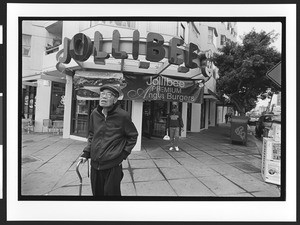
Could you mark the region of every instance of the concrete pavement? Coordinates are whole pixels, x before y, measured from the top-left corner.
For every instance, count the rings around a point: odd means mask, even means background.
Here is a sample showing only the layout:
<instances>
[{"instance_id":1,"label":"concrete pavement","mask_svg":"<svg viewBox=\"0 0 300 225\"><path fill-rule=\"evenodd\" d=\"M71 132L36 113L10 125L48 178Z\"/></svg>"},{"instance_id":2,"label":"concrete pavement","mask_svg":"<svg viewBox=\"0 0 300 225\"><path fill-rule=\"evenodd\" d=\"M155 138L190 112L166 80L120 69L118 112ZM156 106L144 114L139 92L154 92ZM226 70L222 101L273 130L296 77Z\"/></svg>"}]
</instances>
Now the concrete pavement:
<instances>
[{"instance_id":1,"label":"concrete pavement","mask_svg":"<svg viewBox=\"0 0 300 225\"><path fill-rule=\"evenodd\" d=\"M212 127L199 133L188 133L187 137L180 140L180 152L169 151L169 143L159 138L142 139L142 150L138 152L133 152L123 164L124 176L121 187L123 196L186 196L209 197L280 197L280 186L264 182L261 176L261 142L255 139L252 135L248 135L248 141L246 146L232 144L230 140L230 125L221 125L217 127ZM49 133L23 133L22 138L22 176L21 191L22 195L41 196L49 195L68 196L79 196L79 180L75 171L78 158L87 143L69 139L63 139L60 135ZM80 165L80 172L83 177L82 196L91 196L90 180L87 176L87 164Z\"/></svg>"}]
</instances>

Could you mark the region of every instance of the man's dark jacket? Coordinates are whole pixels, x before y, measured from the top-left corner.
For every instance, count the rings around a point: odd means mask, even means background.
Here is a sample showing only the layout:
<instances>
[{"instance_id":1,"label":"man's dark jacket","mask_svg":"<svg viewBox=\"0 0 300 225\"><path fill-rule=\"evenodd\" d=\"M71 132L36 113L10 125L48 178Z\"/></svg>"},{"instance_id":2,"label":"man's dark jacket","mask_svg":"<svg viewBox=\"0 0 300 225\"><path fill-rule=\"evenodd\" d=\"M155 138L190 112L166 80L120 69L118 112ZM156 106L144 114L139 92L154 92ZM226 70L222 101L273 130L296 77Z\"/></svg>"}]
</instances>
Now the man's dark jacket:
<instances>
[{"instance_id":1,"label":"man's dark jacket","mask_svg":"<svg viewBox=\"0 0 300 225\"><path fill-rule=\"evenodd\" d=\"M92 112L90 116L89 127L88 144L83 151L82 157L91 158L91 166L98 170L102 170L111 168L121 163L131 152L137 141L138 133L135 126L132 121L128 113L124 110L120 108L117 103L107 114L106 119L102 111L103 108L99 105Z\"/></svg>"}]
</instances>

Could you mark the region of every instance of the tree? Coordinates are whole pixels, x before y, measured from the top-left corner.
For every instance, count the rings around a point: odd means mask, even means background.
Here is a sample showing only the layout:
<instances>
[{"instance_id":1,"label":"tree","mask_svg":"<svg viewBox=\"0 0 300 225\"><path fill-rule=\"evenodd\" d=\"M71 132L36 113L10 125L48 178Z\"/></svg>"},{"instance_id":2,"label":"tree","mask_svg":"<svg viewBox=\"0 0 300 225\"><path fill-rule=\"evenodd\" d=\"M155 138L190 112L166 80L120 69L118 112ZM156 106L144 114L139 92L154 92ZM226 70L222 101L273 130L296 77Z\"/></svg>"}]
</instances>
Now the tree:
<instances>
[{"instance_id":1,"label":"tree","mask_svg":"<svg viewBox=\"0 0 300 225\"><path fill-rule=\"evenodd\" d=\"M267 71L271 69L276 64L281 61L281 53L275 50L275 48L270 46L276 39L278 35L272 31L268 33L262 31L258 34L253 28L252 31L242 37L242 45L235 42L228 41L218 52L214 54L213 61L219 70L219 78L217 81L217 95L224 101L230 102L234 105L236 110L242 115L254 108L256 104L257 97L265 92L269 88L277 90L270 80L266 76Z\"/></svg>"}]
</instances>

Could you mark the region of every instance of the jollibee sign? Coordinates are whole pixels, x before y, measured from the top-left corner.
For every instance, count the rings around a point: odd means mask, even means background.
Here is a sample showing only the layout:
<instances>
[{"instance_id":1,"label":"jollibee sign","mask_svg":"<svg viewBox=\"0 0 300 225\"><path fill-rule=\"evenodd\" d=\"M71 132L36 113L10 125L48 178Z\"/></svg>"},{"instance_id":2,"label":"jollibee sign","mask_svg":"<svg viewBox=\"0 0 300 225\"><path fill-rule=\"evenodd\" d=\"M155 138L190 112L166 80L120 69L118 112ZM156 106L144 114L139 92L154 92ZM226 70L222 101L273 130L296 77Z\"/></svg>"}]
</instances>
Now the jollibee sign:
<instances>
[{"instance_id":1,"label":"jollibee sign","mask_svg":"<svg viewBox=\"0 0 300 225\"><path fill-rule=\"evenodd\" d=\"M125 84L126 84L123 90L124 94L124 99L129 100L151 100L174 101L194 103L202 103L203 101L204 88L199 86L198 81L192 80L183 80L175 79L167 77L161 75L151 76L147 75L141 76L129 75L131 74L124 74Z\"/></svg>"},{"instance_id":2,"label":"jollibee sign","mask_svg":"<svg viewBox=\"0 0 300 225\"><path fill-rule=\"evenodd\" d=\"M129 54L131 54L133 60L138 60L140 53L140 48L142 43L140 40L140 34L138 30L133 31L131 52L127 52L120 49L121 36L118 30L114 30L113 33L111 45L111 51L110 53L103 50L104 43L104 39L101 33L97 30L94 34L94 40L92 41L90 37L82 33L77 33L70 39L66 37L64 38L63 49L57 53L57 58L60 63L68 64L73 59L76 61L83 62L93 56L95 64L104 64L105 60L111 57L111 56L116 59L127 59ZM148 32L146 39L146 45L145 58L148 62L145 63L151 64L149 62L160 62L162 59L167 58L169 63L175 65L183 65L178 68L178 72L186 73L190 69L200 68L203 75L209 78L212 74L212 64L211 60L212 54L212 50L201 52L196 44L190 42L187 46L183 46L185 41L176 37L171 38L167 46L162 35L154 32Z\"/></svg>"}]
</instances>

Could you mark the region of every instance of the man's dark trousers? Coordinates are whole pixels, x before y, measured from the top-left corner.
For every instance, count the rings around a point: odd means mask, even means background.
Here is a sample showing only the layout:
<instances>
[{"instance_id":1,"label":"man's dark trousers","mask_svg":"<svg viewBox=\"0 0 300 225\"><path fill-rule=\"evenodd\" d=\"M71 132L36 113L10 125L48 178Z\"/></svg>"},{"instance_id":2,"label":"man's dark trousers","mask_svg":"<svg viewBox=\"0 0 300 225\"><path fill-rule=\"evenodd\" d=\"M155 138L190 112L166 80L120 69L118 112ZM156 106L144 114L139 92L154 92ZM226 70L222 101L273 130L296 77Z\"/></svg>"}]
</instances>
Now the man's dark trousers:
<instances>
[{"instance_id":1,"label":"man's dark trousers","mask_svg":"<svg viewBox=\"0 0 300 225\"><path fill-rule=\"evenodd\" d=\"M93 168L91 168L91 183L93 196L121 196L120 184L123 177L122 164L121 164L114 167L108 169L102 170L97 170Z\"/></svg>"}]
</instances>

